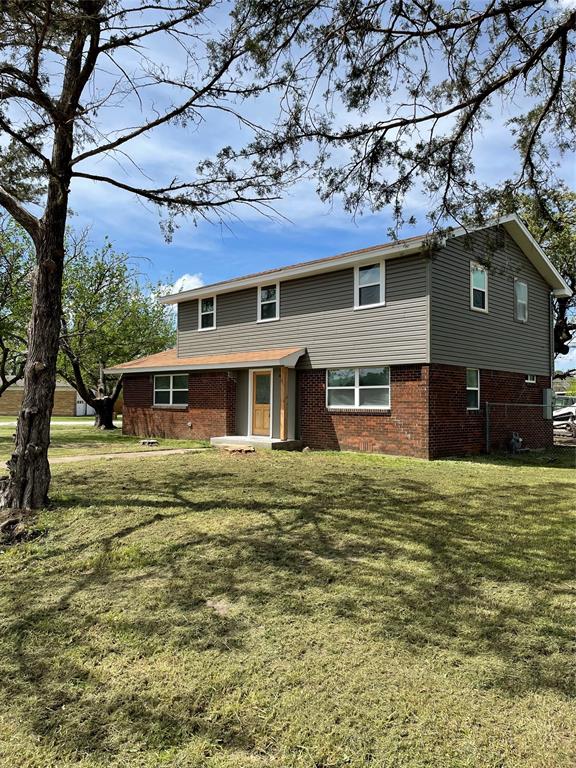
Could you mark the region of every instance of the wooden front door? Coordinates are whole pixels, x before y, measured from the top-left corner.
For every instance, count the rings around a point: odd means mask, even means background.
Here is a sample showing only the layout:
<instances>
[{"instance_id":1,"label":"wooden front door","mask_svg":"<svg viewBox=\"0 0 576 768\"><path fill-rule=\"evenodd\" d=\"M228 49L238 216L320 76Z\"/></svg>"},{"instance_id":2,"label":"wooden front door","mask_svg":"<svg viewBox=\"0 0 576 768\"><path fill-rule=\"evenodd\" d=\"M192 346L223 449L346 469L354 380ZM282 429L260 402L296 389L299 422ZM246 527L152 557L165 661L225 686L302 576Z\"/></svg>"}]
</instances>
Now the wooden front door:
<instances>
[{"instance_id":1,"label":"wooden front door","mask_svg":"<svg viewBox=\"0 0 576 768\"><path fill-rule=\"evenodd\" d=\"M252 376L252 435L270 436L271 402L271 391L272 381L271 372L267 371L253 371Z\"/></svg>"}]
</instances>

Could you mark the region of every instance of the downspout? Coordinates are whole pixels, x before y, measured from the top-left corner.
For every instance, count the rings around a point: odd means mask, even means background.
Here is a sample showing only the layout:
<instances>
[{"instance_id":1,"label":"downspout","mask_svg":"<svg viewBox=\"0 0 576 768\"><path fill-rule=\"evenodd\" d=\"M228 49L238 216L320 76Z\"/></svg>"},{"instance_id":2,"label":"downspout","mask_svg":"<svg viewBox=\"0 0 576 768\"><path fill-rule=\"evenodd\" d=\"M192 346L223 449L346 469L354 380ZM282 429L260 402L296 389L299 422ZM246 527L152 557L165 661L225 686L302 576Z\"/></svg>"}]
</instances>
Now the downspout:
<instances>
[{"instance_id":1,"label":"downspout","mask_svg":"<svg viewBox=\"0 0 576 768\"><path fill-rule=\"evenodd\" d=\"M553 305L554 296L553 291L550 291L549 306L549 349L550 353L549 357L550 361L550 388L553 388L554 368L555 364L554 343L554 303Z\"/></svg>"}]
</instances>

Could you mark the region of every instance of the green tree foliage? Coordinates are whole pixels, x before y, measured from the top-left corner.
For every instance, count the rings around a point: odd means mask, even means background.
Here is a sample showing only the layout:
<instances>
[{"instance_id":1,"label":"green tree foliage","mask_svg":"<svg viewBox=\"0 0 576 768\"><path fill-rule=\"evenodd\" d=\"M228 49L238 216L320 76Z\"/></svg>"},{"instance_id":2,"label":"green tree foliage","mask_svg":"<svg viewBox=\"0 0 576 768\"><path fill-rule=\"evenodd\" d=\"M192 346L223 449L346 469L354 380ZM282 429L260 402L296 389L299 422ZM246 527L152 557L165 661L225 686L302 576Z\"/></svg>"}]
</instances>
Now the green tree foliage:
<instances>
[{"instance_id":1,"label":"green tree foliage","mask_svg":"<svg viewBox=\"0 0 576 768\"><path fill-rule=\"evenodd\" d=\"M138 264L126 254L116 251L110 241L95 250L89 246L86 232L77 237L71 232L67 238L63 285L63 295L58 374L72 385L84 400L96 410L96 423L101 426L112 426L112 410L121 390L121 379L101 374L103 369L127 360L164 350L175 343L175 317L170 308L160 305L155 299L162 287L150 283L138 268ZM6 219L0 229L0 393L22 378L26 357L26 329L31 309L31 286L34 264L33 247L23 230Z\"/></svg>"},{"instance_id":2,"label":"green tree foliage","mask_svg":"<svg viewBox=\"0 0 576 768\"><path fill-rule=\"evenodd\" d=\"M7 217L2 217L0 221L0 395L23 377L27 344L27 325L29 320L31 307L31 285L34 263L32 258L29 238L23 230Z\"/></svg>"},{"instance_id":3,"label":"green tree foliage","mask_svg":"<svg viewBox=\"0 0 576 768\"><path fill-rule=\"evenodd\" d=\"M280 90L285 94L287 78L280 70L254 78L252 65L254 21L251 8L230 16L220 3L171 0L145 2L116 0L84 0L77 2L42 0L1 0L0 5L0 206L24 228L33 241L36 261L28 336L28 361L24 373L24 389L13 454L7 464L9 477L0 479L0 507L29 510L42 507L47 501L51 475L48 459L51 413L56 377L62 307L62 283L70 200L77 178L137 196L165 212L169 234L175 216L183 212L197 218L219 218L229 206L244 205L265 209L297 171L289 145L283 155L262 153L250 142L261 133L276 132L270 104L259 126L249 108L258 96ZM131 163L146 136L169 125L178 129L184 147L194 155L197 129L217 115L219 130L227 119L239 134L236 149L215 142L205 163L182 163L182 175L165 174L152 154Z\"/></svg>"},{"instance_id":4,"label":"green tree foliage","mask_svg":"<svg viewBox=\"0 0 576 768\"><path fill-rule=\"evenodd\" d=\"M127 360L164 350L175 343L175 321L173 311L154 300L162 286L150 284L140 273L135 262L126 254L115 251L111 242L107 241L102 248L90 250L84 236L78 239L70 238L64 270L62 320L58 373L72 385L86 402L96 410L96 422L99 427L112 428L112 409L121 390L121 379L102 374L104 369Z\"/></svg>"},{"instance_id":5,"label":"green tree foliage","mask_svg":"<svg viewBox=\"0 0 576 768\"><path fill-rule=\"evenodd\" d=\"M428 214L436 226L447 217L481 219L502 192L531 190L539 197L564 170L576 147L576 95L573 75L576 62L576 10L573 3L554 0L356 0L352 2L301 0L271 4L254 0L236 0L237 13L241 15L247 6L254 9L254 44L259 63L266 72L278 67L275 52L284 45L292 53L287 68L299 87L305 81L305 94L291 105L295 125L291 125L290 142L314 143L318 148L318 189L325 199L340 195L349 211L389 208L402 225L407 197L418 186L427 192ZM497 148L516 147L518 163L490 162L490 173L498 184L483 183L475 165L474 151L481 132L490 127L490 120L498 121ZM270 151L284 152L284 135L278 134L269 141ZM563 152L567 157L563 168L557 161ZM269 12L272 22L263 21Z\"/></svg>"}]
</instances>

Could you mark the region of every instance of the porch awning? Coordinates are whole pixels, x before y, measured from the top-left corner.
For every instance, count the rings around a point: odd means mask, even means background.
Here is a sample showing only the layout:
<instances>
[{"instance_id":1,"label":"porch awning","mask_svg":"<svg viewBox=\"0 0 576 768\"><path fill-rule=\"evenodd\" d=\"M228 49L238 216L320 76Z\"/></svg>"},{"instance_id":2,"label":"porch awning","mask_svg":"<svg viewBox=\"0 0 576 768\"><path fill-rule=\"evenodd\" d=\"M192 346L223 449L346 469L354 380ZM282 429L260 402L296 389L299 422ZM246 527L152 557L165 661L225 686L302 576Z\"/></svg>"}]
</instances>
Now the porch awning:
<instances>
[{"instance_id":1,"label":"porch awning","mask_svg":"<svg viewBox=\"0 0 576 768\"><path fill-rule=\"evenodd\" d=\"M190 357L176 357L176 347L159 353L127 362L105 369L106 374L119 374L143 372L166 372L181 369L187 370L232 369L258 367L284 366L293 368L301 356L305 351L305 347L290 347L244 352L206 355Z\"/></svg>"}]
</instances>

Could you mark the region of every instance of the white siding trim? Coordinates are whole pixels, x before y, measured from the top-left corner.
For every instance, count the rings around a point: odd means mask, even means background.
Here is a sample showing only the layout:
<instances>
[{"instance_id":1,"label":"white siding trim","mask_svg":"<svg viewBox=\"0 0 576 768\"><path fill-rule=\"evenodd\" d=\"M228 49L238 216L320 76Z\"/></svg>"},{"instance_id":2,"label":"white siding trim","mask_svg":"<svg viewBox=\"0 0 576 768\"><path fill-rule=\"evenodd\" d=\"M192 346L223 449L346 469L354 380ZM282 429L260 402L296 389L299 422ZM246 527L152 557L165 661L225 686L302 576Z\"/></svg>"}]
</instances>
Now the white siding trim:
<instances>
[{"instance_id":1,"label":"white siding trim","mask_svg":"<svg viewBox=\"0 0 576 768\"><path fill-rule=\"evenodd\" d=\"M529 296L530 294L528 281L524 278L515 277L514 280L513 289L514 293L513 298L513 302L514 320L525 325L528 321L529 317ZM526 286L526 315L525 319L520 318L518 314L518 306L516 290L517 286L520 282Z\"/></svg>"},{"instance_id":2,"label":"white siding trim","mask_svg":"<svg viewBox=\"0 0 576 768\"><path fill-rule=\"evenodd\" d=\"M381 259L372 261L356 265L354 268L354 310L365 310L377 307L385 306L386 301L385 288L385 261ZM380 290L380 301L369 305L361 305L359 302L360 295L359 270L364 267L370 266L378 264L380 272L380 280L379 284Z\"/></svg>"},{"instance_id":3,"label":"white siding trim","mask_svg":"<svg viewBox=\"0 0 576 768\"><path fill-rule=\"evenodd\" d=\"M391 367L388 365L364 365L362 366L345 366L331 367L326 369L325 378L325 406L327 410L334 411L348 410L361 411L370 411L374 410L381 411L391 411L392 390L391 383ZM384 368L388 369L388 385L366 385L361 387L359 381L359 370L367 368ZM368 405L359 405L360 389L388 389L388 406ZM328 380L329 371L347 367L354 371L354 386L337 386L329 387ZM354 391L354 405L329 405L328 398L330 389L348 389Z\"/></svg>"},{"instance_id":4,"label":"white siding trim","mask_svg":"<svg viewBox=\"0 0 576 768\"><path fill-rule=\"evenodd\" d=\"M270 282L264 283L258 286L257 297L257 322L259 323L274 322L280 320L280 281L275 282ZM276 290L276 316L272 318L261 318L261 308L262 303L261 298L261 292L263 288L266 288L274 286ZM273 303L271 302L263 302L266 303Z\"/></svg>"},{"instance_id":5,"label":"white siding trim","mask_svg":"<svg viewBox=\"0 0 576 768\"><path fill-rule=\"evenodd\" d=\"M470 309L475 312L486 314L489 314L489 273L487 267L479 262L474 261L470 261ZM485 275L485 308L479 308L474 306L473 301L473 293L474 289L473 284L473 274L475 270L482 271Z\"/></svg>"},{"instance_id":6,"label":"white siding trim","mask_svg":"<svg viewBox=\"0 0 576 768\"><path fill-rule=\"evenodd\" d=\"M209 331L217 329L217 295L213 295L211 296L205 296L198 300L198 331ZM211 314L207 312L202 314L202 301L211 298L213 299L213 325L209 327L202 328L201 323L203 314Z\"/></svg>"}]
</instances>

